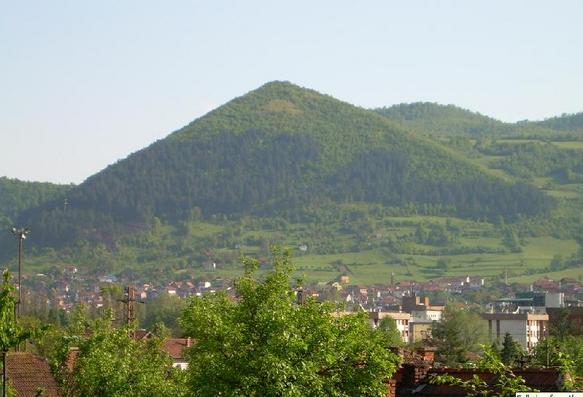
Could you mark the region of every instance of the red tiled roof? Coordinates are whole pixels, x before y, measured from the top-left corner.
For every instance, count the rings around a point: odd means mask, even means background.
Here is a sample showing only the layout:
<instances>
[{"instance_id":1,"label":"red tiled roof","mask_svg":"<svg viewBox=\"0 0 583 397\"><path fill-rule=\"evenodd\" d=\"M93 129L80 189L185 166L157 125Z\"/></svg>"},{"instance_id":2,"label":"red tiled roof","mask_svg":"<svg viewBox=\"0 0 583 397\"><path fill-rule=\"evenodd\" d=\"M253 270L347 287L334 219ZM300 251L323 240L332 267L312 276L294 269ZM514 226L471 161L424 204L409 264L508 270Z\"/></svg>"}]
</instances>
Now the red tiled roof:
<instances>
[{"instance_id":1,"label":"red tiled roof","mask_svg":"<svg viewBox=\"0 0 583 397\"><path fill-rule=\"evenodd\" d=\"M555 391L559 389L561 380L561 375L557 370L551 369L524 369L522 370L513 370L514 374L523 378L527 386L537 389L542 392ZM467 396L467 391L455 386L429 384L428 377L416 391L415 396L437 397L446 396L450 397L463 396ZM492 385L496 383L497 375L484 370L460 369L434 369L428 372L428 376L435 374L447 374L463 380L468 380L477 375L488 384ZM407 396L407 393L403 393L402 396Z\"/></svg>"},{"instance_id":2,"label":"red tiled roof","mask_svg":"<svg viewBox=\"0 0 583 397\"><path fill-rule=\"evenodd\" d=\"M58 397L59 393L57 385L47 362L43 359L35 354L22 352L24 353L9 353L6 358L6 367L7 377L14 387L16 391L16 397L33 397L37 395L37 389L44 389L44 397Z\"/></svg>"},{"instance_id":3,"label":"red tiled roof","mask_svg":"<svg viewBox=\"0 0 583 397\"><path fill-rule=\"evenodd\" d=\"M188 347L192 346L193 340L190 338L176 338L172 339L166 339L162 344L161 349L166 352L174 359L184 359L184 354L183 350Z\"/></svg>"}]
</instances>

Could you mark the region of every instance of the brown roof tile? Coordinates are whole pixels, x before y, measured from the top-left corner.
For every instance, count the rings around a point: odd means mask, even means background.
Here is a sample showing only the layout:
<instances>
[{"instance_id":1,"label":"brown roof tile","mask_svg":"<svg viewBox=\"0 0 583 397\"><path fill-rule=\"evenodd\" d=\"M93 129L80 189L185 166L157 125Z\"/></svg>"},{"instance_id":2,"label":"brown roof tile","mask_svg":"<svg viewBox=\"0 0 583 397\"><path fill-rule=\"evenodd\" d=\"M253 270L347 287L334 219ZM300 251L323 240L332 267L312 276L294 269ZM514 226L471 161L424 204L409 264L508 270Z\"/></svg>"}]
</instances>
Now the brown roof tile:
<instances>
[{"instance_id":1,"label":"brown roof tile","mask_svg":"<svg viewBox=\"0 0 583 397\"><path fill-rule=\"evenodd\" d=\"M162 344L161 349L166 352L174 359L184 359L184 354L183 350L186 348L191 346L193 341L191 338L173 338L175 339L170 338L165 340Z\"/></svg>"},{"instance_id":2,"label":"brown roof tile","mask_svg":"<svg viewBox=\"0 0 583 397\"><path fill-rule=\"evenodd\" d=\"M562 378L558 370L550 369L524 369L513 371L515 375L520 376L525 380L526 385L544 392L553 391L557 391L560 387ZM411 395L420 396L445 397L466 396L467 392L460 388L455 386L445 385L436 385L427 383L428 379L427 377L417 389L415 393L404 391L400 396L407 396ZM495 385L498 376L485 370L469 369L456 369L446 368L444 369L434 369L428 372L428 376L435 374L448 374L463 380L469 380L476 374L480 379L490 385Z\"/></svg>"},{"instance_id":3,"label":"brown roof tile","mask_svg":"<svg viewBox=\"0 0 583 397\"><path fill-rule=\"evenodd\" d=\"M14 387L16 391L16 397L35 397L39 388L44 390L43 396L48 397L58 397L59 393L57 385L48 364L43 358L31 353L18 352L16 353L9 353L6 358L6 367L7 377Z\"/></svg>"}]
</instances>

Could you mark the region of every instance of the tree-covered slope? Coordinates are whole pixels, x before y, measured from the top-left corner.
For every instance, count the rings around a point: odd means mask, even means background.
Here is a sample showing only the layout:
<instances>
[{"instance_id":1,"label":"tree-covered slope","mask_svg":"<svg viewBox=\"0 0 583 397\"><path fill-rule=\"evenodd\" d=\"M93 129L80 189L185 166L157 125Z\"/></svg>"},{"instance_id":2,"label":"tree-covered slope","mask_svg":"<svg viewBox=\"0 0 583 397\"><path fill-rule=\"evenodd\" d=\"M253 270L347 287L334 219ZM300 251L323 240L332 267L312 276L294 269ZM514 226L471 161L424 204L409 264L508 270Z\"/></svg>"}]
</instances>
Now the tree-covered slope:
<instances>
[{"instance_id":1,"label":"tree-covered slope","mask_svg":"<svg viewBox=\"0 0 583 397\"><path fill-rule=\"evenodd\" d=\"M529 137L570 139L578 137L575 134L583 131L583 113L569 114L551 118L541 121L523 121L515 123L506 123L484 115L452 105L443 105L426 102L416 102L418 103L400 104L388 107L374 109L375 112L399 124L403 127L423 134L440 137L467 137L471 138L484 137Z\"/></svg>"},{"instance_id":2,"label":"tree-covered slope","mask_svg":"<svg viewBox=\"0 0 583 397\"><path fill-rule=\"evenodd\" d=\"M68 185L59 185L50 183L30 182L23 181L16 179L12 179L5 177L0 177L0 224L6 224L13 223L19 213L25 209L38 206L47 201L63 197L64 195L72 186Z\"/></svg>"},{"instance_id":3,"label":"tree-covered slope","mask_svg":"<svg viewBox=\"0 0 583 397\"><path fill-rule=\"evenodd\" d=\"M443 105L427 102L416 102L418 103L400 104L389 107L375 109L374 111L400 124L404 127L423 133L439 136L469 136L492 135L501 133L508 130L507 126L504 123L494 119L453 105Z\"/></svg>"},{"instance_id":4,"label":"tree-covered slope","mask_svg":"<svg viewBox=\"0 0 583 397\"><path fill-rule=\"evenodd\" d=\"M22 213L21 221L35 226L37 242L55 244L82 238L113 239L118 232L146 224L155 216L171 221L182 219L199 210L206 216L252 213L269 215L323 202L345 202L362 201L397 207L407 205L432 205L459 216L477 218L502 216L511 220L519 215L533 215L544 211L554 204L552 200L529 185L511 185L488 174L465 158L421 135L409 132L388 118L289 83L273 82L232 101L204 116L166 138L91 177L67 194L70 204L66 210L56 201Z\"/></svg>"},{"instance_id":5,"label":"tree-covered slope","mask_svg":"<svg viewBox=\"0 0 583 397\"><path fill-rule=\"evenodd\" d=\"M535 122L530 123L538 126L548 128L559 131L578 132L583 132L583 112L579 113L573 114L567 114L560 116L547 119L543 121Z\"/></svg>"}]
</instances>

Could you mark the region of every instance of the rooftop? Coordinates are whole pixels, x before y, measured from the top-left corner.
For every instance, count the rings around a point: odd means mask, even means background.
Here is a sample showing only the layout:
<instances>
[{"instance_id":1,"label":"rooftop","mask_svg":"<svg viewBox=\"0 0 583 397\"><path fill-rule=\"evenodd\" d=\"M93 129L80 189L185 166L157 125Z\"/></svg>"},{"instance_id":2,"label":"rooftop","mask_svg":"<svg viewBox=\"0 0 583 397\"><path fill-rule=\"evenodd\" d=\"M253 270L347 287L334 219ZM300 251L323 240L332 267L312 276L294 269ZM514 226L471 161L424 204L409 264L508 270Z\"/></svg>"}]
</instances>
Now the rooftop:
<instances>
[{"instance_id":1,"label":"rooftop","mask_svg":"<svg viewBox=\"0 0 583 397\"><path fill-rule=\"evenodd\" d=\"M23 352L9 353L6 358L6 367L7 377L15 388L16 392L16 397L32 397L37 396L39 390L44 390L43 397L59 397L59 391L57 385L47 362L43 359L35 354Z\"/></svg>"}]
</instances>

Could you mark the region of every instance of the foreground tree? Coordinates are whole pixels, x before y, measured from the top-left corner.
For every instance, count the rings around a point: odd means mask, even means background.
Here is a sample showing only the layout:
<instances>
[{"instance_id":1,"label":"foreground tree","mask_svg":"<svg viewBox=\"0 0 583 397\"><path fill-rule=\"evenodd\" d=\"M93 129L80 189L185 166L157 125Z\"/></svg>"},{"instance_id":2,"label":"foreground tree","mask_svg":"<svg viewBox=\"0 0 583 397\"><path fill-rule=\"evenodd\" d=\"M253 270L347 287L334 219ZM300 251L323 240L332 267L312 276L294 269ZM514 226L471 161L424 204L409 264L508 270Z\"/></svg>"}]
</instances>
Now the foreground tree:
<instances>
[{"instance_id":1,"label":"foreground tree","mask_svg":"<svg viewBox=\"0 0 583 397\"><path fill-rule=\"evenodd\" d=\"M0 292L0 353L2 356L2 360L0 368L3 372L1 390L2 395L12 395L16 393L9 384L4 375L4 369L7 355L10 349L15 348L42 331L41 330L25 329L19 322L16 317L16 297L15 288L11 281L11 276L8 271L4 271L3 276L3 280Z\"/></svg>"},{"instance_id":2,"label":"foreground tree","mask_svg":"<svg viewBox=\"0 0 583 397\"><path fill-rule=\"evenodd\" d=\"M160 339L136 340L132 337L132 330L128 327L114 328L111 311L105 317L94 322L86 329L81 318L68 329L74 333L64 336L60 351L59 364L62 386L62 394L67 397L86 396L119 397L164 396L172 397L184 395L184 390L180 371L172 369L172 362L169 356L160 350ZM70 347L76 347L78 354L71 356Z\"/></svg>"},{"instance_id":3,"label":"foreground tree","mask_svg":"<svg viewBox=\"0 0 583 397\"><path fill-rule=\"evenodd\" d=\"M260 282L255 276L257 261L244 259L245 274L236 284L237 300L231 299L225 294L220 293L192 299L181 320L181 327L197 341L188 353L188 387L192 396L381 396L387 394L386 381L396 369L399 358L388 348L384 331L374 330L369 326L367 314L339 315L331 303L320 304L308 298L303 304L296 304L297 297L290 287L292 268L288 253L274 250L274 270Z\"/></svg>"},{"instance_id":4,"label":"foreground tree","mask_svg":"<svg viewBox=\"0 0 583 397\"><path fill-rule=\"evenodd\" d=\"M465 390L468 397L513 397L519 392L536 392L537 390L527 386L523 378L514 374L511 368L503 363L497 353L487 346L483 345L484 351L481 358L477 363L477 369L484 370L495 375L493 384L488 384L475 373L470 380L464 380L448 374L436 375L429 382L436 384L445 384L453 386L457 386Z\"/></svg>"},{"instance_id":5,"label":"foreground tree","mask_svg":"<svg viewBox=\"0 0 583 397\"><path fill-rule=\"evenodd\" d=\"M566 390L571 391L583 391L583 381L580 380L583 375L583 337L579 336L568 336L561 339L554 337L543 338L535 347L530 358L532 366L547 368L559 368L561 371L565 380Z\"/></svg>"}]
</instances>

